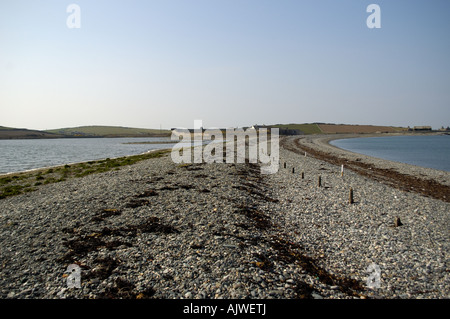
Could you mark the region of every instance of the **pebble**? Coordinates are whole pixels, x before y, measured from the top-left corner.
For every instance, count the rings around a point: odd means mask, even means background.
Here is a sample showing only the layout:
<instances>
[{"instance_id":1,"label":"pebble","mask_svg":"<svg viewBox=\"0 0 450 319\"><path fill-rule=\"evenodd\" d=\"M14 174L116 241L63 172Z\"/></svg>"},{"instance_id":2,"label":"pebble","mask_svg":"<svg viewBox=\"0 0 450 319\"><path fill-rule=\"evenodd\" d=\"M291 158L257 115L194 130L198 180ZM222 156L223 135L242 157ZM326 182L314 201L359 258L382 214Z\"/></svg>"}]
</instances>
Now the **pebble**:
<instances>
[{"instance_id":1,"label":"pebble","mask_svg":"<svg viewBox=\"0 0 450 319\"><path fill-rule=\"evenodd\" d=\"M172 162L170 156L141 162L118 170L40 186L37 191L0 200L0 240L2 269L0 298L102 298L107 291L115 291L121 298L119 285L130 287L130 299L149 291L152 298L297 298L301 287L311 287L311 298L450 298L450 285L447 277L448 225L449 203L396 189L346 170L344 176L340 176L340 167L281 147L280 163L288 163L285 170L282 165L275 175L261 175L258 165L236 164L207 164L179 165ZM313 268L297 262L301 257L338 278L358 281L362 289L351 294L340 289L341 282L322 282ZM82 289L67 289L67 266L75 262L81 266ZM378 274L366 272L372 262L380 266L380 288L368 289L366 282L368 276ZM348 205L348 190L352 186L356 203ZM101 215L107 209L115 209L118 213L105 217ZM147 190L154 190L158 195L141 197ZM401 226L393 227L395 217L401 218ZM295 145L293 137L284 139L288 145ZM322 186L317 188L317 177L320 173ZM306 144L312 137L301 139ZM306 178L301 179L302 170Z\"/></svg>"}]
</instances>

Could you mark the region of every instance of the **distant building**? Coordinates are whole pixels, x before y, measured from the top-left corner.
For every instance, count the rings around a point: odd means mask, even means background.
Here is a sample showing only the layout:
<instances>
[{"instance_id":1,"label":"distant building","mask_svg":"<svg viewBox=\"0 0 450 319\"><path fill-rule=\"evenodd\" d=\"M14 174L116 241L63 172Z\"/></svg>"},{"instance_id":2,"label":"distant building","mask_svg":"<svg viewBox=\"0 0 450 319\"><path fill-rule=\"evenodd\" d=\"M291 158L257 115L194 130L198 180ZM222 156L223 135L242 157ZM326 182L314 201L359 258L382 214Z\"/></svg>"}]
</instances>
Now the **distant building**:
<instances>
[{"instance_id":1,"label":"distant building","mask_svg":"<svg viewBox=\"0 0 450 319\"><path fill-rule=\"evenodd\" d=\"M272 126L262 125L254 125L250 127L252 128L251 129L259 130L260 129L270 129L271 127Z\"/></svg>"}]
</instances>

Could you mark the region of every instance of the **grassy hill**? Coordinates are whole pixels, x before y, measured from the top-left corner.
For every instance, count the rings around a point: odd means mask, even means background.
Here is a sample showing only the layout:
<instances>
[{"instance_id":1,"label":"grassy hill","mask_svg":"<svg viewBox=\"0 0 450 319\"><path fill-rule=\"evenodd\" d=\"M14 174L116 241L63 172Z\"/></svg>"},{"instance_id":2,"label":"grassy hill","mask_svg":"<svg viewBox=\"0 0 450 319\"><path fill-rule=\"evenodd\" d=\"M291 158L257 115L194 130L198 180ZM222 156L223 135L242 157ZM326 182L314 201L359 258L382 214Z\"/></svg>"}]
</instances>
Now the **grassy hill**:
<instances>
[{"instance_id":1,"label":"grassy hill","mask_svg":"<svg viewBox=\"0 0 450 319\"><path fill-rule=\"evenodd\" d=\"M298 130L306 134L328 134L351 133L398 133L403 132L408 130L407 128L401 127L366 125L340 124L312 123L298 124L291 123L293 124L280 124L272 125L272 127L276 127L286 129L294 130Z\"/></svg>"},{"instance_id":2,"label":"grassy hill","mask_svg":"<svg viewBox=\"0 0 450 319\"><path fill-rule=\"evenodd\" d=\"M387 126L365 125L358 125L336 124L318 124L318 126L322 132L326 134L349 133L399 133L407 130L407 128Z\"/></svg>"},{"instance_id":3,"label":"grassy hill","mask_svg":"<svg viewBox=\"0 0 450 319\"><path fill-rule=\"evenodd\" d=\"M285 129L294 130L298 130L304 133L305 134L321 134L322 132L317 124L313 123L311 124L280 124L272 125L272 127L276 127Z\"/></svg>"},{"instance_id":4,"label":"grassy hill","mask_svg":"<svg viewBox=\"0 0 450 319\"><path fill-rule=\"evenodd\" d=\"M51 130L47 130L48 133L61 134L66 136L81 137L155 137L170 136L171 132L170 130L148 129L138 128L134 128L115 126L82 126L80 127L68 128L64 128Z\"/></svg>"},{"instance_id":5,"label":"grassy hill","mask_svg":"<svg viewBox=\"0 0 450 319\"><path fill-rule=\"evenodd\" d=\"M0 125L0 139L25 139L48 138L79 137L168 137L172 134L170 130L149 129L139 128L133 128L117 126L84 126L69 128L65 128L42 131L4 127ZM273 127L277 127L281 129L301 131L304 134L327 134L350 133L375 133L382 132L397 133L407 131L407 128L401 127L384 126L362 125L333 124L317 123L304 123L300 124L294 123L289 124L280 124L270 125Z\"/></svg>"},{"instance_id":6,"label":"grassy hill","mask_svg":"<svg viewBox=\"0 0 450 319\"><path fill-rule=\"evenodd\" d=\"M36 130L32 130L17 128L12 128L0 126L0 139L31 139L54 138L58 138L63 137L62 135L55 133L48 132Z\"/></svg>"}]
</instances>

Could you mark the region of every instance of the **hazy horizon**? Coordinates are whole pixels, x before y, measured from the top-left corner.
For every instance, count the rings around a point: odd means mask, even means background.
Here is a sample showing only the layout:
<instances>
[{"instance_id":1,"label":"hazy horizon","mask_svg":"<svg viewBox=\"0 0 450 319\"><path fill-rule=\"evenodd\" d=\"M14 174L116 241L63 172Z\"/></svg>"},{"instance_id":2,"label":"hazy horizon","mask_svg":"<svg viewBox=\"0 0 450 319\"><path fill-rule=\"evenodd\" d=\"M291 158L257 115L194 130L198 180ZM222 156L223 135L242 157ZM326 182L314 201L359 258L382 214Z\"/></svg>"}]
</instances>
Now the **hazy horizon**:
<instances>
[{"instance_id":1,"label":"hazy horizon","mask_svg":"<svg viewBox=\"0 0 450 319\"><path fill-rule=\"evenodd\" d=\"M0 2L0 126L41 130L96 125L159 129L177 127L192 127L195 120L202 119L204 127L235 127L256 124L323 123L398 126L431 125L434 129L450 126L450 43L448 39L450 2L445 0L352 1L312 0L302 1L238 0L106 1L71 0L66 2L55 0ZM381 9L381 28L369 28L365 22L371 13L365 11L369 4L378 4ZM67 20L73 13L66 10L71 3L80 7L80 27L70 28Z\"/></svg>"}]
</instances>

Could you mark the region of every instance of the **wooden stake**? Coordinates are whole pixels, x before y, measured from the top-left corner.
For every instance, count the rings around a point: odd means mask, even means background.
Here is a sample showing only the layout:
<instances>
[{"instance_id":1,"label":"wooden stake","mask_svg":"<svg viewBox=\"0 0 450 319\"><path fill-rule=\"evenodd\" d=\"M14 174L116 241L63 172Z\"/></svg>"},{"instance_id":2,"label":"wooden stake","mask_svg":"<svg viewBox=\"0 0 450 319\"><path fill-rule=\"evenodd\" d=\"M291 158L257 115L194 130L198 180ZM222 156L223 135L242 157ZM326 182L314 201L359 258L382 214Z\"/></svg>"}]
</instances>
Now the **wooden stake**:
<instances>
[{"instance_id":1,"label":"wooden stake","mask_svg":"<svg viewBox=\"0 0 450 319\"><path fill-rule=\"evenodd\" d=\"M401 222L399 217L395 217L397 218L394 220L394 227L398 227L403 225Z\"/></svg>"},{"instance_id":2,"label":"wooden stake","mask_svg":"<svg viewBox=\"0 0 450 319\"><path fill-rule=\"evenodd\" d=\"M343 176L344 172L344 166L342 163L341 168L341 176Z\"/></svg>"},{"instance_id":3,"label":"wooden stake","mask_svg":"<svg viewBox=\"0 0 450 319\"><path fill-rule=\"evenodd\" d=\"M293 166L292 171L292 173L295 173L295 168Z\"/></svg>"},{"instance_id":4,"label":"wooden stake","mask_svg":"<svg viewBox=\"0 0 450 319\"><path fill-rule=\"evenodd\" d=\"M353 194L353 190L354 189L350 188L349 195L349 203L352 204L354 203Z\"/></svg>"},{"instance_id":5,"label":"wooden stake","mask_svg":"<svg viewBox=\"0 0 450 319\"><path fill-rule=\"evenodd\" d=\"M304 172L301 173L301 178L304 179Z\"/></svg>"},{"instance_id":6,"label":"wooden stake","mask_svg":"<svg viewBox=\"0 0 450 319\"><path fill-rule=\"evenodd\" d=\"M286 162L284 162L284 168L286 168Z\"/></svg>"},{"instance_id":7,"label":"wooden stake","mask_svg":"<svg viewBox=\"0 0 450 319\"><path fill-rule=\"evenodd\" d=\"M318 179L318 187L321 187L321 176L319 176Z\"/></svg>"}]
</instances>

